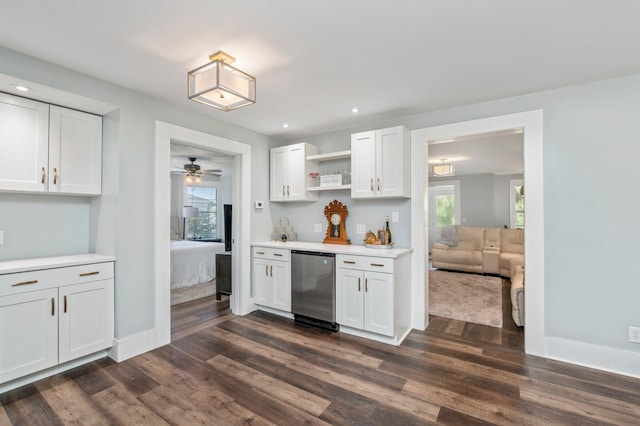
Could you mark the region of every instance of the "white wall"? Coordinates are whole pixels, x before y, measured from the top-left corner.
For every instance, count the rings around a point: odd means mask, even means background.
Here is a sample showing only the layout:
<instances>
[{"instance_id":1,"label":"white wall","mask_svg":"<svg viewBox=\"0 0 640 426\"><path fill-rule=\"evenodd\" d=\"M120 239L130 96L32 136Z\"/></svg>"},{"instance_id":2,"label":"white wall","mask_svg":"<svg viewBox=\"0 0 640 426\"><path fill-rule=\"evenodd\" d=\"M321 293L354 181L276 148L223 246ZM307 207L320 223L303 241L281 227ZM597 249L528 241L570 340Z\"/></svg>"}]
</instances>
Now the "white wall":
<instances>
[{"instance_id":1,"label":"white wall","mask_svg":"<svg viewBox=\"0 0 640 426\"><path fill-rule=\"evenodd\" d=\"M222 122L210 116L183 109L135 92L4 48L0 48L0 73L19 77L25 80L115 105L119 108L110 115L110 124L105 127L103 181L108 192L98 201L94 200L90 206L76 207L67 217L74 217L84 232L70 232L64 221L47 222L66 229L63 236L76 246L82 245L85 253L91 247L116 256L116 337L121 338L152 329L154 325L154 212L150 206L154 206L154 144L156 119L252 145L252 154L255 159L252 163L252 197L268 201L268 154L269 138L245 129ZM27 257L56 255L53 250L61 236L56 232L38 232L38 243L47 248L46 252L26 251L20 247L25 243L12 240L0 247L7 254L19 249ZM258 240L268 239L271 220L267 202L267 208L252 215L252 238ZM15 223L16 228L8 229L9 233L28 234L25 223ZM51 209L40 209L35 221L48 221L47 215L51 213ZM14 203L4 214L15 217L20 206ZM202 111L210 111L204 105ZM56 212L55 217L64 215Z\"/></svg>"}]
</instances>

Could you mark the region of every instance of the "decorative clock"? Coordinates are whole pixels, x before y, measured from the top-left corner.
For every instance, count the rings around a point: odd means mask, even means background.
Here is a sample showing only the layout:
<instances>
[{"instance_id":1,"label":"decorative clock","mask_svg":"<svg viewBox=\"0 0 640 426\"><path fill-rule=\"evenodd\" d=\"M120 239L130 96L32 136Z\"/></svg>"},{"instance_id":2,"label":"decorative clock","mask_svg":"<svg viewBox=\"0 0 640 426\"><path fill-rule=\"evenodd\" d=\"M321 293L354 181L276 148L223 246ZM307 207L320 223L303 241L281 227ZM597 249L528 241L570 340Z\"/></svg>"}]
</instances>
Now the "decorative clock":
<instances>
[{"instance_id":1,"label":"decorative clock","mask_svg":"<svg viewBox=\"0 0 640 426\"><path fill-rule=\"evenodd\" d=\"M345 222L348 211L347 207L335 199L324 208L324 214L328 222L327 233L323 243L338 244L350 244L350 241L347 237L345 227Z\"/></svg>"}]
</instances>

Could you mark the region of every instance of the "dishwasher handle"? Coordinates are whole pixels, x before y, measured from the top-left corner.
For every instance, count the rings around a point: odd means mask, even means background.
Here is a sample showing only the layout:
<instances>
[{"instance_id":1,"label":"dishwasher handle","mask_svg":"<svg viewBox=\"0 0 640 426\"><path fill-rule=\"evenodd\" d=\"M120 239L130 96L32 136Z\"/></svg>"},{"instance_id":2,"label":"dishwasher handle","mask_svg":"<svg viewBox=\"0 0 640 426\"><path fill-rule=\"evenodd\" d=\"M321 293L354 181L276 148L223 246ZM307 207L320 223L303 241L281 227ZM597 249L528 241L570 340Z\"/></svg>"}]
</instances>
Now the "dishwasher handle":
<instances>
[{"instance_id":1,"label":"dishwasher handle","mask_svg":"<svg viewBox=\"0 0 640 426\"><path fill-rule=\"evenodd\" d=\"M312 251L294 250L292 250L291 252L292 256L294 254L308 255L326 257L330 257L335 258L335 253L316 252Z\"/></svg>"}]
</instances>

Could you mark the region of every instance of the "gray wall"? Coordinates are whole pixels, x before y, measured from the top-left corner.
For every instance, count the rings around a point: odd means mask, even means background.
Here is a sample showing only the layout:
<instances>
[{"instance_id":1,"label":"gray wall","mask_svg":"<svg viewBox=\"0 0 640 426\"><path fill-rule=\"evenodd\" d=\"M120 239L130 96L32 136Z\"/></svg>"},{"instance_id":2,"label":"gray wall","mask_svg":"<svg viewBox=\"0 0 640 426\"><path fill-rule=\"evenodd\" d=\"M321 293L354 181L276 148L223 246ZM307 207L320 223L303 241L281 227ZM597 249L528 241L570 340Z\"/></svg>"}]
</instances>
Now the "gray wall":
<instances>
[{"instance_id":1,"label":"gray wall","mask_svg":"<svg viewBox=\"0 0 640 426\"><path fill-rule=\"evenodd\" d=\"M539 109L543 110L544 120L543 150L545 243L545 296L546 336L635 352L640 352L640 345L627 342L627 325L640 325L636 301L640 299L640 288L635 279L635 264L639 253L635 236L640 235L636 212L640 206L640 193L628 190L628 183L640 181L640 168L636 167L640 154L640 129L636 122L640 114L640 74L627 77L603 81L395 119L307 139L312 143L322 141L332 145L338 136L345 138L354 132L405 124L410 130ZM309 224L298 222L297 226L304 228ZM322 144L316 143L323 152ZM622 200L624 208L619 207Z\"/></svg>"},{"instance_id":2,"label":"gray wall","mask_svg":"<svg viewBox=\"0 0 640 426\"><path fill-rule=\"evenodd\" d=\"M467 226L501 227L510 225L510 193L509 180L514 179L523 179L523 175L519 174L509 175L478 174L471 175L448 177L432 177L428 180L430 186L440 181L460 181L461 211L461 224Z\"/></svg>"},{"instance_id":3,"label":"gray wall","mask_svg":"<svg viewBox=\"0 0 640 426\"><path fill-rule=\"evenodd\" d=\"M1 247L0 260L8 259L14 253L22 253L18 257L50 256L93 249L116 256L116 337L122 338L152 329L154 325L154 249L154 211L155 125L157 120L193 129L252 145L252 199L268 200L268 154L269 138L251 131L217 120L211 116L193 112L138 93L4 48L0 48L0 73L19 77L29 81L117 106L104 125L103 197L92 200L80 199L73 201L66 201L59 197L31 196L43 207L34 210L33 221L48 224L37 232L29 231L28 223L17 218L21 207L14 196L0 194L0 209L8 237L5 245ZM268 202L263 212L252 212L252 239L263 240L268 238L271 220ZM38 248L24 249L24 242L12 237L15 233L31 237L37 234ZM49 204L63 206L53 208Z\"/></svg>"},{"instance_id":4,"label":"gray wall","mask_svg":"<svg viewBox=\"0 0 640 426\"><path fill-rule=\"evenodd\" d=\"M637 119L640 115L640 75L621 78L378 122L307 139L325 152L348 146L349 135L354 132L403 124L412 129L539 109L544 113L544 180L546 336L571 340L640 353L640 345L627 342L627 325L640 325L636 301L640 299L640 287L636 281L637 239L640 229L636 216L640 205L640 193L629 190L628 183L639 182L640 134ZM252 198L266 201L265 209L251 212L253 241L268 239L274 222L283 213L289 214L295 227L306 233L317 216L306 219L304 214L318 211L331 196L312 205L277 205L268 203L268 147L285 144L291 141L276 141L203 115L193 113L116 86L0 48L0 72L120 106L113 119L117 129L107 140L105 149L110 152L105 171L110 193L97 206L91 205L90 217L109 218L108 229L92 224L89 228L100 237L89 237L95 247L114 248L118 261L116 269L117 336L127 336L153 327L154 264L153 211L147 207L153 204L154 120L160 120L252 144ZM349 221L363 220L369 226L376 226L382 216L395 207L401 211L401 223L391 228L405 246L410 235L407 200L366 203L366 214L354 212ZM58 242L56 233L43 232L39 241L52 252ZM60 223L65 238L75 238L71 224ZM5 255L20 246L13 240L3 247ZM21 206L3 201L2 209L17 210ZM41 211L36 220L45 220L47 212Z\"/></svg>"}]
</instances>

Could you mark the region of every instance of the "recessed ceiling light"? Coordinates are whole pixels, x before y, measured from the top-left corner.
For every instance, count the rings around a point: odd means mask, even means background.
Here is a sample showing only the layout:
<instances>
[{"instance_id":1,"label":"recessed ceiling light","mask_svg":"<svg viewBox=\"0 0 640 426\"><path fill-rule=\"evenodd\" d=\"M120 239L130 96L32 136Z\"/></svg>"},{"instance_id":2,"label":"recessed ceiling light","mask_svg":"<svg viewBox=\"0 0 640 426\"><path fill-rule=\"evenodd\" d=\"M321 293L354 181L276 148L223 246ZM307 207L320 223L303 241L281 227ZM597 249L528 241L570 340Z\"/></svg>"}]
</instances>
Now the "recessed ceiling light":
<instances>
[{"instance_id":1,"label":"recessed ceiling light","mask_svg":"<svg viewBox=\"0 0 640 426\"><path fill-rule=\"evenodd\" d=\"M18 91L25 92L31 91L32 89L28 87L21 85L16 84L12 84L11 87Z\"/></svg>"},{"instance_id":2,"label":"recessed ceiling light","mask_svg":"<svg viewBox=\"0 0 640 426\"><path fill-rule=\"evenodd\" d=\"M286 123L285 123L281 126L284 128L288 128L290 126Z\"/></svg>"},{"instance_id":3,"label":"recessed ceiling light","mask_svg":"<svg viewBox=\"0 0 640 426\"><path fill-rule=\"evenodd\" d=\"M352 110L353 113L358 113L359 111L359 109L354 107Z\"/></svg>"}]
</instances>

